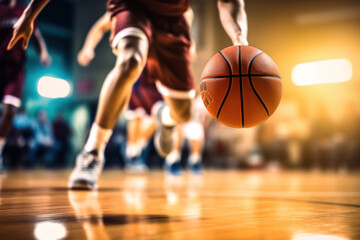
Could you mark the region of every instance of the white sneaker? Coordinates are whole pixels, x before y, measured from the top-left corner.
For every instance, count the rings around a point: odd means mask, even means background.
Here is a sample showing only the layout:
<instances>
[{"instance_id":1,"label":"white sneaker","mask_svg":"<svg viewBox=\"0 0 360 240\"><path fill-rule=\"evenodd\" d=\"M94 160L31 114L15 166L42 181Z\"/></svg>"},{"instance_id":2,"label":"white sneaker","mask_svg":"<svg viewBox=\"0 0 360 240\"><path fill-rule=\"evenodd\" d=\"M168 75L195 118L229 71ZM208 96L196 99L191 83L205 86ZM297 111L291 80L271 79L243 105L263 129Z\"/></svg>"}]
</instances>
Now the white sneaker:
<instances>
[{"instance_id":1,"label":"white sneaker","mask_svg":"<svg viewBox=\"0 0 360 240\"><path fill-rule=\"evenodd\" d=\"M157 113L157 129L155 133L154 140L154 144L156 149L158 153L161 157L165 157L172 151L174 142L174 132L175 126L167 126L163 124L161 118L161 114L165 106L166 105L162 105L159 109Z\"/></svg>"},{"instance_id":2,"label":"white sneaker","mask_svg":"<svg viewBox=\"0 0 360 240\"><path fill-rule=\"evenodd\" d=\"M92 190L96 190L98 187L97 182L100 175L102 171L104 163L104 159L103 155L99 155L97 150L92 150L94 151L88 152L82 151L77 157L76 161L76 165L70 176L69 182L68 184L68 188L73 189Z\"/></svg>"}]
</instances>

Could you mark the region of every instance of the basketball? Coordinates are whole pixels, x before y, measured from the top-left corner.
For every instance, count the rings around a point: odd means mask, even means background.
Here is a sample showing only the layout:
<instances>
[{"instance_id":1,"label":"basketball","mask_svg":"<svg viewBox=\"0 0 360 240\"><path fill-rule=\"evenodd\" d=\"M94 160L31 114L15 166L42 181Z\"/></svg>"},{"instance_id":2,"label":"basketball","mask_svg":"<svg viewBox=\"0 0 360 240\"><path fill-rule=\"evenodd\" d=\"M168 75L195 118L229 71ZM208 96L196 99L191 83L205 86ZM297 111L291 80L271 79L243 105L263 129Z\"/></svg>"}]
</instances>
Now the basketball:
<instances>
[{"instance_id":1,"label":"basketball","mask_svg":"<svg viewBox=\"0 0 360 240\"><path fill-rule=\"evenodd\" d=\"M211 115L219 121L228 126L238 128L246 128L255 126L263 122L271 116L278 106L281 98L282 88L282 84L279 70L276 64L267 54L256 48L249 46L242 45L228 47L215 54L207 63L202 73L200 88L201 97L206 108Z\"/></svg>"}]
</instances>

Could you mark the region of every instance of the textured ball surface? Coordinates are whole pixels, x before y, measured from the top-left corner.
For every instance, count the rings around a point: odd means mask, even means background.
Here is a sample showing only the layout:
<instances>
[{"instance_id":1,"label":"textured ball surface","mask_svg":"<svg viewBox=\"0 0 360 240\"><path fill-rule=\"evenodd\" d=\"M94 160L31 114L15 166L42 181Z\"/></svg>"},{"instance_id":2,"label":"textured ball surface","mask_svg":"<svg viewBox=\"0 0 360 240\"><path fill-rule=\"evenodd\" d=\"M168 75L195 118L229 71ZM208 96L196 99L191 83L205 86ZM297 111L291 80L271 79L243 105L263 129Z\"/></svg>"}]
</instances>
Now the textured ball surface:
<instances>
[{"instance_id":1,"label":"textured ball surface","mask_svg":"<svg viewBox=\"0 0 360 240\"><path fill-rule=\"evenodd\" d=\"M200 88L201 97L209 113L219 121L229 126L239 128L245 128L255 126L263 122L273 114L280 102L282 91L282 84L279 70L276 64L267 54L256 48L244 45L242 46L233 46L225 48L214 55L207 63L202 73Z\"/></svg>"}]
</instances>

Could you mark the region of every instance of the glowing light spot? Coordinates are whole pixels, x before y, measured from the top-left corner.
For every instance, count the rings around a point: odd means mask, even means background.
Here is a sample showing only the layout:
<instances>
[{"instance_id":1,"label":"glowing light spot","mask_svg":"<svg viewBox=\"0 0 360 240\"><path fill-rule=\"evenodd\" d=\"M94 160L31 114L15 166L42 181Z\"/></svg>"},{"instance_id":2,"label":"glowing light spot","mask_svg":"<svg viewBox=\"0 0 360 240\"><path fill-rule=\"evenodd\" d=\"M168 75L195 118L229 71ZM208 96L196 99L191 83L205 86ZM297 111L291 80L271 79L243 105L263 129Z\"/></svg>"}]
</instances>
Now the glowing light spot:
<instances>
[{"instance_id":1,"label":"glowing light spot","mask_svg":"<svg viewBox=\"0 0 360 240\"><path fill-rule=\"evenodd\" d=\"M57 78L46 76L39 78L39 80L37 86L37 88L39 95L49 98L62 98L66 97L70 94L71 90L71 87L69 83L65 80Z\"/></svg>"},{"instance_id":2,"label":"glowing light spot","mask_svg":"<svg viewBox=\"0 0 360 240\"><path fill-rule=\"evenodd\" d=\"M294 236L293 236L292 240L349 240L347 239L342 237L331 235L312 234L311 234L298 234Z\"/></svg>"},{"instance_id":3,"label":"glowing light spot","mask_svg":"<svg viewBox=\"0 0 360 240\"><path fill-rule=\"evenodd\" d=\"M292 71L292 80L295 84L300 86L305 85L321 84L328 83L343 82L348 81L351 79L353 71L352 70L352 66L351 62L346 59L334 59L330 60L314 62L304 63L296 65Z\"/></svg>"},{"instance_id":4,"label":"glowing light spot","mask_svg":"<svg viewBox=\"0 0 360 240\"><path fill-rule=\"evenodd\" d=\"M65 229L64 225L58 222L44 221L46 222L41 222L36 224L34 232L34 235L37 240L57 240L66 237L67 233L66 229Z\"/></svg>"}]
</instances>

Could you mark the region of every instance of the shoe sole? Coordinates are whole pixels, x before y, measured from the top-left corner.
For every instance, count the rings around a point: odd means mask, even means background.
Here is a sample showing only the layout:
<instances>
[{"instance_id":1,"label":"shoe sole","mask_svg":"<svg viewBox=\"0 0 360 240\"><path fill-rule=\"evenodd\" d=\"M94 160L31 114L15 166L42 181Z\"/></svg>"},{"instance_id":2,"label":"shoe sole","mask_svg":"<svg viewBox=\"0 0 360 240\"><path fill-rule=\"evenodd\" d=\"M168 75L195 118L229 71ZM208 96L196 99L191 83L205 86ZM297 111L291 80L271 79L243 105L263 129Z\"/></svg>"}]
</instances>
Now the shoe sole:
<instances>
[{"instance_id":1,"label":"shoe sole","mask_svg":"<svg viewBox=\"0 0 360 240\"><path fill-rule=\"evenodd\" d=\"M69 184L68 188L72 190L87 190L85 191L92 190L97 190L98 188L97 184L93 184L88 181L84 180L77 180L77 181L69 183Z\"/></svg>"}]
</instances>

